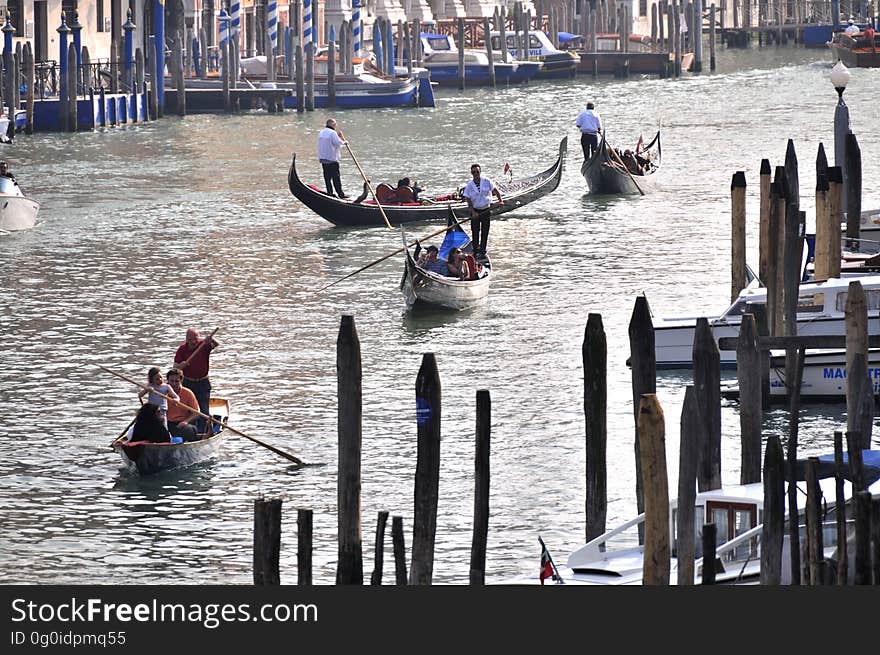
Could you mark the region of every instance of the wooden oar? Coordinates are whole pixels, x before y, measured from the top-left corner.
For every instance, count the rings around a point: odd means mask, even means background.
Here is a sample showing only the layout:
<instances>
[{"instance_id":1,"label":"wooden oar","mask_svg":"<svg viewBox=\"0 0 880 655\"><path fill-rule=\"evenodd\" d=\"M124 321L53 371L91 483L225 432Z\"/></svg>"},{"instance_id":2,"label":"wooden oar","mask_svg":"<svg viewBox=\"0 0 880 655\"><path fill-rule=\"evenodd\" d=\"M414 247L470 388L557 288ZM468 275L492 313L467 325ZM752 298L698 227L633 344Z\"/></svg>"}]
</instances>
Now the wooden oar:
<instances>
[{"instance_id":1,"label":"wooden oar","mask_svg":"<svg viewBox=\"0 0 880 655\"><path fill-rule=\"evenodd\" d=\"M466 217L446 226L443 228L431 234L420 238L413 241L406 246L397 249L345 276L317 290L313 293L317 294L375 265L399 253L404 251L407 247L412 246L421 241L431 238L451 229L470 219L470 217Z\"/></svg>"},{"instance_id":2,"label":"wooden oar","mask_svg":"<svg viewBox=\"0 0 880 655\"><path fill-rule=\"evenodd\" d=\"M346 141L346 147L370 192L379 209L382 216L388 228L392 230L392 226L371 185L369 180L365 174L352 150L347 140Z\"/></svg>"},{"instance_id":3,"label":"wooden oar","mask_svg":"<svg viewBox=\"0 0 880 655\"><path fill-rule=\"evenodd\" d=\"M606 146L611 152L617 161L623 168L627 174L633 182L638 190L643 197L645 194L626 165L620 158L615 149L606 143Z\"/></svg>"},{"instance_id":4,"label":"wooden oar","mask_svg":"<svg viewBox=\"0 0 880 655\"><path fill-rule=\"evenodd\" d=\"M212 417L197 410L190 408L199 416L206 419L212 423L217 424L234 433L250 440L293 462L301 467L307 465L302 460L277 448L250 436ZM99 364L98 367L107 372L117 377L142 388L147 388L148 386L113 371ZM151 392L171 402L175 400L155 390Z\"/></svg>"}]
</instances>

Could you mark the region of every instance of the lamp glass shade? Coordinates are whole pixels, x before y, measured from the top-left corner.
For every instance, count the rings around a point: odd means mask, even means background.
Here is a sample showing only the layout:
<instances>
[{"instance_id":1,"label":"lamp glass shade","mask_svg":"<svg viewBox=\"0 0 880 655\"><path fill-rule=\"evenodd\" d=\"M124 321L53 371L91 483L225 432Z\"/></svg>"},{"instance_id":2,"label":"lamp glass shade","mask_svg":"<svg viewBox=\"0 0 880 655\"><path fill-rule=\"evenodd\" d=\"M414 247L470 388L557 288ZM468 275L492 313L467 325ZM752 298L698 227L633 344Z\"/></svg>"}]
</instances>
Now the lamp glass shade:
<instances>
[{"instance_id":1,"label":"lamp glass shade","mask_svg":"<svg viewBox=\"0 0 880 655\"><path fill-rule=\"evenodd\" d=\"M832 69L830 77L834 88L839 89L844 89L849 81L851 76L847 68L842 61L838 61Z\"/></svg>"}]
</instances>

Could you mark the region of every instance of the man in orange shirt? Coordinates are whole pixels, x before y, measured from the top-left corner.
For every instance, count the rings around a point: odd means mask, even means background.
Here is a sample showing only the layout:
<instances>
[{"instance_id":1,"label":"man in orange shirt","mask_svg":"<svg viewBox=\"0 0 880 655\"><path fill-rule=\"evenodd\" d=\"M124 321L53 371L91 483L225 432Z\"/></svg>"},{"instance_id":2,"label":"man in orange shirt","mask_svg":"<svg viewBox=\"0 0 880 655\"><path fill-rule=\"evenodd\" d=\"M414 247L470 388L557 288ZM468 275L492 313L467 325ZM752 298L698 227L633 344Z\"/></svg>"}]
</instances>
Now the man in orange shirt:
<instances>
[{"instance_id":1,"label":"man in orange shirt","mask_svg":"<svg viewBox=\"0 0 880 655\"><path fill-rule=\"evenodd\" d=\"M199 417L195 410L199 406L195 395L192 391L181 384L181 372L177 369L170 369L166 374L167 382L176 392L180 398L179 402L170 403L167 411L168 429L172 436L178 436L183 438L184 442L195 441L199 439L194 422Z\"/></svg>"}]
</instances>

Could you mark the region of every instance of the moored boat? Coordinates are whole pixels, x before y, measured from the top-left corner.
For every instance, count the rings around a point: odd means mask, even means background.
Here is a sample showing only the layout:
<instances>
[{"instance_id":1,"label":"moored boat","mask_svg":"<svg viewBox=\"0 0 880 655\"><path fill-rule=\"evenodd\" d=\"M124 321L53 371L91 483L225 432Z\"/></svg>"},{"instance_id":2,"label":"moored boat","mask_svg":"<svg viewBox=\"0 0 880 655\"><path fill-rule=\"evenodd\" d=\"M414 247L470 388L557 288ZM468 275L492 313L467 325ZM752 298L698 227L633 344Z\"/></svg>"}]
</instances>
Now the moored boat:
<instances>
[{"instance_id":1,"label":"moored boat","mask_svg":"<svg viewBox=\"0 0 880 655\"><path fill-rule=\"evenodd\" d=\"M404 272L400 285L408 311L421 306L457 310L463 310L485 303L488 297L492 274L491 263L488 257L478 259L482 269L473 280L461 280L441 272L420 267L409 249L404 232L405 264ZM472 255L472 241L456 222L450 211L449 223L456 226L447 232L443 242L439 248L438 263L442 262L441 267L445 268L449 251L454 247L460 248L463 253Z\"/></svg>"},{"instance_id":2,"label":"moored boat","mask_svg":"<svg viewBox=\"0 0 880 655\"><path fill-rule=\"evenodd\" d=\"M294 153L288 176L288 184L292 195L317 214L335 225L346 226L384 226L383 210L392 226L418 221L436 221L445 220L449 206L457 218L467 218L470 213L466 202L454 190L443 194L423 195L418 202L391 204L382 204L381 208L370 198L359 203L350 198L339 198L326 193L318 187L304 183L296 171L296 154ZM560 141L558 156L554 164L543 171L534 175L505 182L495 180L504 200L504 204L494 203L491 207L492 216L508 212L538 199L552 192L558 187L563 168L563 162L567 147L567 136Z\"/></svg>"},{"instance_id":3,"label":"moored boat","mask_svg":"<svg viewBox=\"0 0 880 655\"><path fill-rule=\"evenodd\" d=\"M177 443L157 443L145 441L132 442L127 440L127 435L115 440L111 447L121 456L124 463L142 475L148 475L189 466L209 459L215 455L225 434L225 427L211 422L208 427L210 431L200 435L200 439L196 441ZM225 399L211 397L210 402L210 412L212 417L224 424L229 420L229 402Z\"/></svg>"},{"instance_id":4,"label":"moored boat","mask_svg":"<svg viewBox=\"0 0 880 655\"><path fill-rule=\"evenodd\" d=\"M18 185L12 179L5 177L0 177L0 231L17 231L31 228L35 226L40 205L34 200L25 196Z\"/></svg>"},{"instance_id":5,"label":"moored boat","mask_svg":"<svg viewBox=\"0 0 880 655\"><path fill-rule=\"evenodd\" d=\"M556 48L545 33L539 30L529 30L528 35L528 60L542 63L542 68L535 74L535 79L567 79L575 77L580 57L574 53ZM522 35L522 32L506 32L505 36L507 49L510 55L515 57L517 52L517 37ZM490 37L493 50L500 51L502 47L500 33L496 31L490 31Z\"/></svg>"},{"instance_id":6,"label":"moored boat","mask_svg":"<svg viewBox=\"0 0 880 655\"><path fill-rule=\"evenodd\" d=\"M716 527L715 584L756 584L760 581L764 504L764 482L742 485L732 485L696 494L694 508L695 548L694 583L699 584L702 578L703 561L701 530L704 523L714 523ZM646 525L643 513L588 542L569 555L566 567L561 570L556 584L613 585L638 585L643 583L644 545L640 544L639 533ZM823 548L826 561L836 562L838 556L837 543L837 512L833 454L821 454L819 458L819 485L822 498ZM864 477L870 493L880 493L880 450L862 450ZM670 500L670 552L677 553L679 516L677 499ZM791 568L787 555L790 551L790 538L787 529L783 537L782 550L781 584L791 584ZM855 526L850 517L846 522L848 577L853 579ZM806 539L805 518L806 493L796 493L800 540L803 545ZM670 584L678 584L678 557L672 556L670 563ZM798 481L804 480L805 460L799 460L791 477ZM854 489L848 479L843 484L843 496L846 504L850 504ZM539 577L530 577L510 582L522 584L539 584ZM788 504L785 500L784 521L788 524ZM784 485L786 499L788 481ZM846 452L843 461L848 464ZM845 477L850 474L846 466Z\"/></svg>"},{"instance_id":7,"label":"moored boat","mask_svg":"<svg viewBox=\"0 0 880 655\"><path fill-rule=\"evenodd\" d=\"M606 132L603 128L598 147L591 157L583 162L581 172L587 184L590 193L594 195L603 194L636 194L645 192L654 176L660 167L662 156L660 130L647 145L632 149L636 160L631 171L624 161L624 153L620 153L606 142Z\"/></svg>"},{"instance_id":8,"label":"moored boat","mask_svg":"<svg viewBox=\"0 0 880 655\"><path fill-rule=\"evenodd\" d=\"M431 81L441 86L457 86L460 53L451 35L422 32L421 37L423 52L422 65L430 71ZM465 85L485 85L491 83L488 53L474 49L464 49L464 71ZM517 63L497 61L493 59L493 67L496 84L512 83L518 67ZM538 71L531 69L533 73Z\"/></svg>"}]
</instances>

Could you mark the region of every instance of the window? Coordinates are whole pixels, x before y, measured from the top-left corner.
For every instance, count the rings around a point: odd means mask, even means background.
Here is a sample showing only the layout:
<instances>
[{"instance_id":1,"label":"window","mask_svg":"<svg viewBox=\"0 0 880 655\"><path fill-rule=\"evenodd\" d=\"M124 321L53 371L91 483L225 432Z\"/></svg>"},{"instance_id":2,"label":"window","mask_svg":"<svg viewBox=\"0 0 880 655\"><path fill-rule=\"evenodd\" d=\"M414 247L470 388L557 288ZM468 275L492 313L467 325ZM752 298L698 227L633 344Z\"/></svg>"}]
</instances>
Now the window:
<instances>
[{"instance_id":1,"label":"window","mask_svg":"<svg viewBox=\"0 0 880 655\"><path fill-rule=\"evenodd\" d=\"M707 501L707 511L716 526L716 546L719 547L725 543L749 531L757 525L757 506L752 504L714 501ZM739 545L732 551L724 554L724 561L742 561L749 558L754 558L757 553L757 537Z\"/></svg>"},{"instance_id":2,"label":"window","mask_svg":"<svg viewBox=\"0 0 880 655\"><path fill-rule=\"evenodd\" d=\"M647 16L647 0L639 0L639 16Z\"/></svg>"},{"instance_id":3,"label":"window","mask_svg":"<svg viewBox=\"0 0 880 655\"><path fill-rule=\"evenodd\" d=\"M7 11L9 12L10 22L15 29L13 36L23 36L25 32L25 28L24 21L25 19L22 6L24 0L7 0ZM1 22L5 25L5 19Z\"/></svg>"},{"instance_id":4,"label":"window","mask_svg":"<svg viewBox=\"0 0 880 655\"><path fill-rule=\"evenodd\" d=\"M865 290L864 292L866 299L866 306L867 310L876 310L880 309L880 290ZM848 292L843 291L837 294L835 305L836 310L840 312L845 312Z\"/></svg>"}]
</instances>

